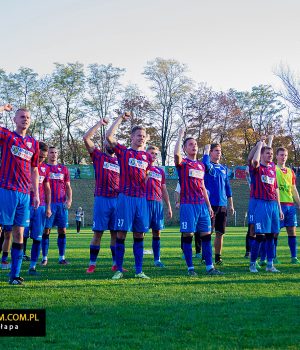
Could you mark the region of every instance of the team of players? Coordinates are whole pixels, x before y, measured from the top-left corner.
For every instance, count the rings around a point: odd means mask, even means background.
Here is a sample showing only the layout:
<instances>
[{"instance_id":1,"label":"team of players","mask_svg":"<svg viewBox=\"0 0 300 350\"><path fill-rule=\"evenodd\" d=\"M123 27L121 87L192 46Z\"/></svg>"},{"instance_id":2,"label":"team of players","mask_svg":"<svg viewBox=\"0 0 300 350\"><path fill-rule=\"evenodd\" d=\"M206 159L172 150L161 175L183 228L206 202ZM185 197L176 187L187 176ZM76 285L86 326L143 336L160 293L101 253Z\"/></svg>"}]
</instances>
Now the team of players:
<instances>
[{"instance_id":1,"label":"team of players","mask_svg":"<svg viewBox=\"0 0 300 350\"><path fill-rule=\"evenodd\" d=\"M155 267L165 267L160 258L160 232L163 227L163 199L167 207L168 217L173 216L163 171L154 165L158 152L157 147L151 146L144 150L147 139L146 130L140 126L133 128L131 134L131 148L126 148L116 141L114 135L122 121L129 119L130 115L125 112L116 119L106 133L106 140L103 152L94 146L92 138L99 127L108 123L102 119L84 135L84 142L94 164L96 184L95 189L93 236L90 246L90 265L86 273L94 273L103 231L110 229L111 235L112 269L115 273L111 279L120 279L127 270L123 267L127 231L133 231L133 250L135 261L135 278L149 279L143 271L144 233L152 228L152 244ZM49 148L26 134L30 124L30 112L25 109L18 109L15 115L16 131L12 132L0 127L0 145L2 149L0 189L1 193L0 222L5 227L12 226L13 242L11 252L12 259L9 283L15 285L23 285L23 279L20 275L23 252L23 237L27 238L29 234L33 241L29 274L36 275L36 266L41 245L43 254L42 265L47 265L50 229L54 226L58 227L59 264L68 264L65 258L67 215L67 210L72 204L72 193L69 174L67 168L57 162L58 154L55 147ZM224 273L214 268L212 260L211 234L213 227L216 232L215 244L215 264L222 265L221 254L226 223L227 205L234 212L231 189L228 181L227 168L220 164L221 146L216 144L211 147L206 146L202 162L197 160L198 147L195 138L186 138L183 142L183 148L186 158L181 157L181 144L185 132L181 129L175 146L174 157L178 173L180 186L180 229L182 236L184 255L190 276L196 276L192 259L192 233L198 233L202 242L203 257L208 275L219 275ZM251 190L253 216L249 211L249 218L253 218L256 236L252 233L250 272L257 272L256 263L259 248L265 236L267 257L267 271L279 272L273 265L274 251L274 234L279 234L279 214L282 221L284 217L280 206L275 167L272 162L272 149L265 147L262 140L255 147L250 158ZM293 195L284 206L286 217L291 214L295 220L293 198L300 203L293 176L282 162L277 175L284 182L288 173ZM295 225L293 221L293 229L288 229L289 241L292 254L292 261L297 262ZM11 110L11 105L4 105L1 110ZM43 163L48 150L48 164ZM289 220L284 226L292 227ZM30 222L29 228L24 231Z\"/></svg>"}]
</instances>

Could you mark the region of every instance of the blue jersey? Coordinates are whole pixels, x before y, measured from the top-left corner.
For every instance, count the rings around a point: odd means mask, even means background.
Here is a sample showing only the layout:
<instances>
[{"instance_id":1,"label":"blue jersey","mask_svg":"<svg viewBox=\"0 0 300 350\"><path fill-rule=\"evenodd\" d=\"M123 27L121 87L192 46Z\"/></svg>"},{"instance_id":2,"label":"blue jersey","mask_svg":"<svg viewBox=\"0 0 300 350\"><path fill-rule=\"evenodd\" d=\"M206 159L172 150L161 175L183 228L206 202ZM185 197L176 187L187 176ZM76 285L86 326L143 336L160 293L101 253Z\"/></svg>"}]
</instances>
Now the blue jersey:
<instances>
[{"instance_id":1,"label":"blue jersey","mask_svg":"<svg viewBox=\"0 0 300 350\"><path fill-rule=\"evenodd\" d=\"M221 164L211 162L209 155L204 155L202 161L205 166L205 177L204 175L205 186L209 192L209 196L210 202L212 206L227 206L227 198L232 197L232 193L228 177L228 172L227 167Z\"/></svg>"}]
</instances>

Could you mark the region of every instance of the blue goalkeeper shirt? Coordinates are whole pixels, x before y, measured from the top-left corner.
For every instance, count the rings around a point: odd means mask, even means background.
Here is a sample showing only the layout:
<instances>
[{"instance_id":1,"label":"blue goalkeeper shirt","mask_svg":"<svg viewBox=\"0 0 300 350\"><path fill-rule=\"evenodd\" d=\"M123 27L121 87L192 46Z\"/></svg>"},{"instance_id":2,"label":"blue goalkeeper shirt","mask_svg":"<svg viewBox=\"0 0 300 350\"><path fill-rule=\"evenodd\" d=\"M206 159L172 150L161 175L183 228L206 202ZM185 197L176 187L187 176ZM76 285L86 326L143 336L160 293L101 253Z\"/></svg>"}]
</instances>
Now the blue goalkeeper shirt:
<instances>
[{"instance_id":1,"label":"blue goalkeeper shirt","mask_svg":"<svg viewBox=\"0 0 300 350\"><path fill-rule=\"evenodd\" d=\"M205 166L205 170L206 170L204 179L205 183L205 186L209 192L209 196L210 202L212 206L227 206L228 198L232 197L232 193L228 177L228 171L227 167L221 164L211 162L209 155L204 155L202 161Z\"/></svg>"}]
</instances>

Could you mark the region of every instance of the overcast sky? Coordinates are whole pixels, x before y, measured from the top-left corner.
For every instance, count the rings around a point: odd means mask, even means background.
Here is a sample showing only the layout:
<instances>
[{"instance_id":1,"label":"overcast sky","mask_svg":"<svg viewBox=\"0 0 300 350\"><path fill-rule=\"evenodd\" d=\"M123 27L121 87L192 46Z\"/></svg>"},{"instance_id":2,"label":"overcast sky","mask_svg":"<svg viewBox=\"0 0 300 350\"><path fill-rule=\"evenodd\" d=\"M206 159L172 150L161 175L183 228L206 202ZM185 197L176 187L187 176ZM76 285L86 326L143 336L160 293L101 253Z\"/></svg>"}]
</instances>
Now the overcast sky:
<instances>
[{"instance_id":1,"label":"overcast sky","mask_svg":"<svg viewBox=\"0 0 300 350\"><path fill-rule=\"evenodd\" d=\"M32 68L41 75L49 73L53 70L53 62L65 63L78 61L86 65L90 63L110 64L127 69L123 83L136 83L145 91L147 83L141 74L146 63L156 57L173 58L188 65L189 76L198 82L204 81L217 90L225 90L229 88L248 90L254 85L263 84L278 85L279 81L273 74L274 69L281 63L288 64L293 70L298 71L300 62L300 1L295 0L171 0L26 0L0 0L1 8L0 34L1 40L0 68L8 72L14 72L21 66Z\"/></svg>"}]
</instances>

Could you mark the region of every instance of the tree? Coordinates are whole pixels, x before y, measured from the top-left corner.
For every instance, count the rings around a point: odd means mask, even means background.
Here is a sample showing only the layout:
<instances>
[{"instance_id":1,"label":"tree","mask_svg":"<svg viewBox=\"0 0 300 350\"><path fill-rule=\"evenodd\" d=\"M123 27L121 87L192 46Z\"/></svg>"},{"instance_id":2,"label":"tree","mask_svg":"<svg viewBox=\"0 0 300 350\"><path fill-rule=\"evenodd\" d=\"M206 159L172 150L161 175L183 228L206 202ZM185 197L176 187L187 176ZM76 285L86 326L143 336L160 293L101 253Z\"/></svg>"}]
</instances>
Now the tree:
<instances>
[{"instance_id":1,"label":"tree","mask_svg":"<svg viewBox=\"0 0 300 350\"><path fill-rule=\"evenodd\" d=\"M173 59L167 59L157 58L148 62L144 70L143 74L150 83L150 88L154 94L153 102L151 101L151 111L154 126L159 130L160 137L162 165L165 165L168 153L168 148L174 135L175 122L179 120L178 111L179 104L183 96L188 94L192 87L192 80L186 76L187 66Z\"/></svg>"}]
</instances>

